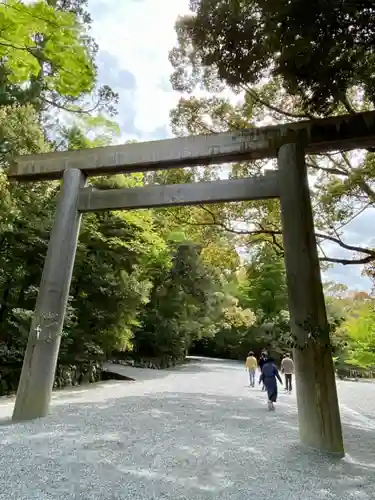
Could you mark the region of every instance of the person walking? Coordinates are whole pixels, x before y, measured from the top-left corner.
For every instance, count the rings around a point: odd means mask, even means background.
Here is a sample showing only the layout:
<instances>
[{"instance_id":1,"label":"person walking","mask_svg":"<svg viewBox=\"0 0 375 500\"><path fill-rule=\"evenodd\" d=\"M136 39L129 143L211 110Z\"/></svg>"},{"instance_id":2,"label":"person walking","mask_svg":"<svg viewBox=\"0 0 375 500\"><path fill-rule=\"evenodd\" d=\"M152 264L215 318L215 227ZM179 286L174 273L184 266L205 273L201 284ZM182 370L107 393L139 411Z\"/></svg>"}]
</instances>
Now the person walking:
<instances>
[{"instance_id":1,"label":"person walking","mask_svg":"<svg viewBox=\"0 0 375 500\"><path fill-rule=\"evenodd\" d=\"M286 353L281 363L281 372L284 374L285 378L285 390L290 394L292 391L292 376L294 372L294 363L289 353Z\"/></svg>"},{"instance_id":2,"label":"person walking","mask_svg":"<svg viewBox=\"0 0 375 500\"><path fill-rule=\"evenodd\" d=\"M269 411L274 411L275 409L274 403L276 403L278 394L277 379L282 384L283 384L277 368L274 361L272 357L268 357L262 368L262 372L260 376L259 383L263 382L267 392L268 400L268 407Z\"/></svg>"},{"instance_id":3,"label":"person walking","mask_svg":"<svg viewBox=\"0 0 375 500\"><path fill-rule=\"evenodd\" d=\"M261 353L258 364L259 366L260 372L262 372L262 369L267 359L267 351L265 350L264 349ZM266 390L265 389L264 383L262 386L262 391Z\"/></svg>"},{"instance_id":4,"label":"person walking","mask_svg":"<svg viewBox=\"0 0 375 500\"><path fill-rule=\"evenodd\" d=\"M250 387L254 387L255 385L255 374L257 366L257 361L254 355L254 351L250 351L247 356L245 365L248 372L249 378L249 383Z\"/></svg>"}]
</instances>

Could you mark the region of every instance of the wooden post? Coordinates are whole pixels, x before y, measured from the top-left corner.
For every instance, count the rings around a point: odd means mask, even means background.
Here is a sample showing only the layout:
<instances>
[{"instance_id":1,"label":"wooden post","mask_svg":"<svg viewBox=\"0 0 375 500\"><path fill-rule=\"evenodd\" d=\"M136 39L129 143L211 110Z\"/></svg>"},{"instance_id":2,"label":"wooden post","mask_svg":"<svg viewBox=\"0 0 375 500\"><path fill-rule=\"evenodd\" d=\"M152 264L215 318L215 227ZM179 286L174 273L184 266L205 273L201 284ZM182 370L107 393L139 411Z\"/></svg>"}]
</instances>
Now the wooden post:
<instances>
[{"instance_id":1,"label":"wooden post","mask_svg":"<svg viewBox=\"0 0 375 500\"><path fill-rule=\"evenodd\" d=\"M85 183L85 176L79 169L67 169L64 173L62 185L58 198L55 219L51 233L34 315L32 322L17 393L13 416L14 421L27 420L45 416L48 412L51 399L64 318L69 292L80 226L81 216L77 209L80 189Z\"/></svg>"},{"instance_id":2,"label":"wooden post","mask_svg":"<svg viewBox=\"0 0 375 500\"><path fill-rule=\"evenodd\" d=\"M284 144L278 152L278 163L280 174L280 200L286 272L289 296L289 307L291 319L291 330L295 342L294 357L296 369L297 400L300 435L301 443L319 450L344 456L344 451L335 377L325 304L320 273L307 173L303 148L296 144Z\"/></svg>"}]
</instances>

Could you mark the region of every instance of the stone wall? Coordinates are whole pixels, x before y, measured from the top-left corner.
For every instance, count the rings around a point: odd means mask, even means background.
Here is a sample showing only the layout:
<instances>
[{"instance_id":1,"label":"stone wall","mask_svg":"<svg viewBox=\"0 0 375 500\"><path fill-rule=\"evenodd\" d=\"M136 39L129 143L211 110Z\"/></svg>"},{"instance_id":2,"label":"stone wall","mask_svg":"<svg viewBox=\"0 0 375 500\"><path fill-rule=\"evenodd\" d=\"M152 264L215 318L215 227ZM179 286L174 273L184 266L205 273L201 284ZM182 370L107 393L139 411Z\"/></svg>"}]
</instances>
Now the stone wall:
<instances>
[{"instance_id":1,"label":"stone wall","mask_svg":"<svg viewBox=\"0 0 375 500\"><path fill-rule=\"evenodd\" d=\"M54 385L54 388L60 388L92 383L99 382L101 379L102 365L99 363L90 363L90 364L59 366L56 373Z\"/></svg>"},{"instance_id":2,"label":"stone wall","mask_svg":"<svg viewBox=\"0 0 375 500\"><path fill-rule=\"evenodd\" d=\"M97 382L101 380L101 376L102 368L100 363L92 363L88 364L66 365L58 366L55 377L54 388L59 388L77 386L81 384L85 384ZM0 396L11 394L16 392L21 371L21 365L4 365L0 367Z\"/></svg>"},{"instance_id":3,"label":"stone wall","mask_svg":"<svg viewBox=\"0 0 375 500\"><path fill-rule=\"evenodd\" d=\"M170 368L183 363L186 362L185 358L174 358L170 357L158 358L142 358L134 359L130 357L124 357L117 355L115 355L108 361L118 364L140 368L157 369L157 370Z\"/></svg>"}]
</instances>

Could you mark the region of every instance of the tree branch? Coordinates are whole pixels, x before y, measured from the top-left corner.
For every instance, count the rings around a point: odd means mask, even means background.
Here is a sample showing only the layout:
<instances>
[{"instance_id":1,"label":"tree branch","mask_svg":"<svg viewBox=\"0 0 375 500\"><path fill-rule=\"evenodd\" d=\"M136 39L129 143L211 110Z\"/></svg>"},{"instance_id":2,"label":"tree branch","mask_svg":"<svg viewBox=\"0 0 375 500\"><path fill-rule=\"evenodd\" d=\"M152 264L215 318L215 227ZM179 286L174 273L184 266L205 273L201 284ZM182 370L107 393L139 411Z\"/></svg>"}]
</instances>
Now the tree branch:
<instances>
[{"instance_id":1,"label":"tree branch","mask_svg":"<svg viewBox=\"0 0 375 500\"><path fill-rule=\"evenodd\" d=\"M342 103L346 110L349 114L355 114L356 111L354 109L351 103L350 102L348 95L347 96L346 92L341 92L341 94L339 98L340 102Z\"/></svg>"},{"instance_id":2,"label":"tree branch","mask_svg":"<svg viewBox=\"0 0 375 500\"><path fill-rule=\"evenodd\" d=\"M317 170L319 170L335 175L350 177L351 174L355 174L357 169L353 166L346 153L341 151L340 150L340 154L348 170L343 169L341 164L336 160L332 154L326 154L330 161L340 168L323 167L317 164L314 158L310 157L311 162L306 163L308 167L311 167ZM367 182L358 178L356 185L365 193L370 202L375 204L375 192Z\"/></svg>"},{"instance_id":3,"label":"tree branch","mask_svg":"<svg viewBox=\"0 0 375 500\"><path fill-rule=\"evenodd\" d=\"M364 253L372 257L372 259L375 259L375 250L370 249L344 243L338 236L333 236L325 234L315 233L316 237L322 240L327 240L335 243L339 245L340 247L350 251L361 253Z\"/></svg>"},{"instance_id":4,"label":"tree branch","mask_svg":"<svg viewBox=\"0 0 375 500\"><path fill-rule=\"evenodd\" d=\"M370 199L372 203L375 203L375 192L367 182L363 180L358 180L358 185ZM341 156L348 168L350 172L355 173L356 169L352 164L347 156L348 155L344 152L340 152Z\"/></svg>"},{"instance_id":5,"label":"tree branch","mask_svg":"<svg viewBox=\"0 0 375 500\"><path fill-rule=\"evenodd\" d=\"M322 262L324 262L335 263L345 265L362 265L367 264L375 260L375 255L373 256L369 256L363 257L364 258L352 259L335 258L327 257L321 257L318 259Z\"/></svg>"},{"instance_id":6,"label":"tree branch","mask_svg":"<svg viewBox=\"0 0 375 500\"><path fill-rule=\"evenodd\" d=\"M370 249L348 244L342 241L339 236L334 236L321 233L315 233L318 246L324 241L330 241L336 244L342 248L349 251L365 254L365 257L349 259L328 257L324 255L318 260L325 262L338 263L344 265L348 265L353 264L357 265L366 264L375 260L375 250ZM212 221L194 222L189 222L176 218L177 222L180 224L188 224L194 226L207 226L209 225L218 227L229 233L240 235L253 236L257 236L266 235L271 236L273 244L281 250L283 250L282 245L277 241L276 236L282 236L282 230L267 229L259 225L261 229L251 230L238 230L227 226L225 223L218 221L215 215L210 209L203 205L199 205L200 208L210 215Z\"/></svg>"},{"instance_id":7,"label":"tree branch","mask_svg":"<svg viewBox=\"0 0 375 500\"><path fill-rule=\"evenodd\" d=\"M360 209L355 213L348 219L340 225L335 229L336 232L341 230L354 220L360 215L368 208L369 208L371 204L369 203L368 202L365 206Z\"/></svg>"},{"instance_id":8,"label":"tree branch","mask_svg":"<svg viewBox=\"0 0 375 500\"><path fill-rule=\"evenodd\" d=\"M255 100L260 104L277 113L285 116L291 118L304 119L309 118L309 116L305 114L298 114L282 110L282 109L270 104L270 103L262 99L255 90L250 88L245 85L241 85L240 87L244 92L248 94Z\"/></svg>"},{"instance_id":9,"label":"tree branch","mask_svg":"<svg viewBox=\"0 0 375 500\"><path fill-rule=\"evenodd\" d=\"M282 245L278 242L276 238L277 234L276 232L275 232L271 234L272 238L272 242L281 252L282 257L284 254L284 250ZM259 226L264 233L265 229L259 224Z\"/></svg>"},{"instance_id":10,"label":"tree branch","mask_svg":"<svg viewBox=\"0 0 375 500\"><path fill-rule=\"evenodd\" d=\"M315 162L315 163L306 162L306 165L316 170L320 170L333 175L346 176L350 175L346 172L346 171L334 168L327 167L323 167L319 165ZM311 161L313 161L312 158Z\"/></svg>"},{"instance_id":11,"label":"tree branch","mask_svg":"<svg viewBox=\"0 0 375 500\"><path fill-rule=\"evenodd\" d=\"M200 120L197 124L199 128L200 127L206 132L204 133L211 134L215 134L219 133L215 130L211 128L205 124L201 121Z\"/></svg>"},{"instance_id":12,"label":"tree branch","mask_svg":"<svg viewBox=\"0 0 375 500\"><path fill-rule=\"evenodd\" d=\"M65 111L77 114L89 114L96 110L100 105L100 100L98 100L98 101L93 108L87 110L77 109L70 109L67 107L56 102L51 101L47 98L46 97L42 95L38 97L44 102L49 105Z\"/></svg>"}]
</instances>

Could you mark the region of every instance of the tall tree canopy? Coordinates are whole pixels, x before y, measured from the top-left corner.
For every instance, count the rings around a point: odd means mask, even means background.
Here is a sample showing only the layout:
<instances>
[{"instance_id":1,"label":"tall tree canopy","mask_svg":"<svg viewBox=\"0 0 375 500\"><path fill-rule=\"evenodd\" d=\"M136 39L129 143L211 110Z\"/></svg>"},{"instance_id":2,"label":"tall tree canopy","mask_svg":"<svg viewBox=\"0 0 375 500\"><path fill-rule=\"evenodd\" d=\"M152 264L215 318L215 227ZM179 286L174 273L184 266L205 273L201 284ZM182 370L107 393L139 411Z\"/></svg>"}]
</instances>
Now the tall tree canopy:
<instances>
[{"instance_id":1,"label":"tall tree canopy","mask_svg":"<svg viewBox=\"0 0 375 500\"><path fill-rule=\"evenodd\" d=\"M195 63L193 77L199 76L198 66L214 69L218 77L232 87L257 83L266 77L281 77L283 83L290 94L298 96L305 112L323 115L330 114L340 103L349 111L353 110L346 93L354 86L360 86L371 103L375 104L375 8L372 2L365 0L323 0L307 3L303 0L286 1L282 0L191 0L190 5L193 15L182 18L177 25L179 48L172 52L172 61L176 68L175 82L183 87L186 74L183 69L186 60Z\"/></svg>"},{"instance_id":2,"label":"tall tree canopy","mask_svg":"<svg viewBox=\"0 0 375 500\"><path fill-rule=\"evenodd\" d=\"M306 157L311 180L311 190L317 239L322 263L363 264L372 262L375 258L375 250L371 247L355 242L346 242L344 232L347 225L361 215L366 208L375 207L374 160L375 154L367 152L362 158L357 154L341 153ZM177 106L171 113L172 128L176 135L183 136L194 134L215 133L227 130L236 130L253 126L276 107L275 121L279 121L284 109L283 93L280 89L279 82L273 81L260 86L255 90L251 88L234 103L220 94L207 97L182 97ZM177 222L191 223L194 227L204 232L204 224L234 238L239 246L248 248L256 242L266 241L273 244L282 255L283 250L282 246L279 204L277 200L259 200L261 201L225 204L206 207L198 207L193 211L180 208ZM267 159L258 161L235 163L225 169L229 177L246 177L259 174L269 163ZM204 168L199 177L189 177L190 183L198 178L214 180L222 171L219 166ZM324 250L323 242L331 242L348 252L332 256L333 244L328 252Z\"/></svg>"},{"instance_id":3,"label":"tall tree canopy","mask_svg":"<svg viewBox=\"0 0 375 500\"><path fill-rule=\"evenodd\" d=\"M87 100L91 101L95 93L97 94L95 106L100 109L104 107L112 112L117 97L108 86L96 87L97 71L94 59L97 51L97 46L88 34L90 19L84 8L85 2L80 1L72 2L68 1L40 0L30 3L26 3L19 0L9 0L0 5L0 104L22 104L31 103L38 110L45 110L50 106L77 112L77 105L83 106Z\"/></svg>"},{"instance_id":4,"label":"tall tree canopy","mask_svg":"<svg viewBox=\"0 0 375 500\"><path fill-rule=\"evenodd\" d=\"M373 83L375 76L373 33L374 22L372 2L315 2L307 7L303 1L284 2L280 0L191 0L191 8L193 13L178 20L176 27L178 42L169 55L174 69L171 79L174 89L184 92L202 88L210 93L209 97L183 96L171 115L173 129L176 135L208 133L254 127L265 119L274 124L326 115L371 109L374 103ZM375 260L375 250L370 242L366 244L345 240L345 228L368 208L375 208L375 156L371 151L361 152L335 152L325 155L307 155L316 231L321 261L326 263L357 264L369 264ZM282 254L281 228L278 202L261 201L255 203L229 204L224 207L205 207L199 220L236 236L239 244L247 247L260 240L272 242ZM229 170L229 176L241 177L257 174L267 165L265 161L235 163ZM222 93L229 85L238 96L235 102ZM215 177L211 166L205 170L205 175ZM330 243L328 252L324 245ZM341 248L338 254L336 245Z\"/></svg>"}]
</instances>

